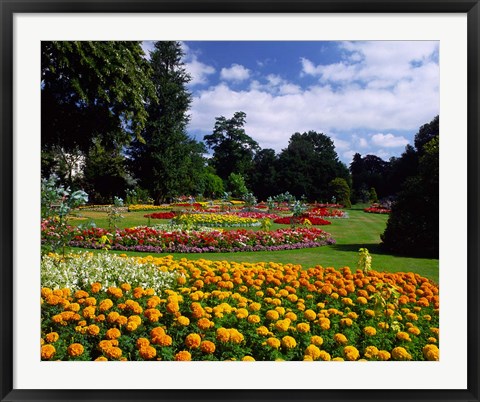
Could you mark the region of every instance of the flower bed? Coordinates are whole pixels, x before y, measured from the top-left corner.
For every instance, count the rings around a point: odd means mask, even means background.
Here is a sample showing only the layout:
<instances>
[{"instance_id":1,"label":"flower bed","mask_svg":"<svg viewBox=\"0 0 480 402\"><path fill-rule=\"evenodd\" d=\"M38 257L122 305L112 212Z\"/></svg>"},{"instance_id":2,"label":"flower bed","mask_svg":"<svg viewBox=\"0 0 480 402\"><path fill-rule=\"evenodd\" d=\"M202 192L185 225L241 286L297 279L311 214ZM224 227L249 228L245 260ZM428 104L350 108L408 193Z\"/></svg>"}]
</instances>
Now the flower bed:
<instances>
[{"instance_id":1,"label":"flower bed","mask_svg":"<svg viewBox=\"0 0 480 402\"><path fill-rule=\"evenodd\" d=\"M160 230L148 227L140 227L118 230L112 233L102 228L83 229L76 227L68 227L72 240L68 245L76 247L99 249L107 247L118 250L125 250L158 253L184 252L188 253L215 252L270 251L318 247L323 245L334 244L335 240L328 233L316 228L281 229L273 231L250 231L242 229L225 231L215 230L209 232L190 230ZM57 235L45 221L42 225L42 242ZM106 243L103 239L109 239Z\"/></svg>"},{"instance_id":2,"label":"flower bed","mask_svg":"<svg viewBox=\"0 0 480 402\"><path fill-rule=\"evenodd\" d=\"M174 259L168 256L163 258L149 258L148 263L178 274L177 281L171 288L157 292L152 288L154 281L137 287L127 283L112 285L96 282L79 290L43 286L41 293L42 309L41 360L178 360L211 360L266 360L377 360L439 360L439 304L438 287L427 279L412 273L351 272L349 268L338 269L317 267L304 269L299 265L268 262L240 263L221 261ZM82 258L70 258L71 270L79 270ZM142 265L148 259L137 259Z\"/></svg>"},{"instance_id":3,"label":"flower bed","mask_svg":"<svg viewBox=\"0 0 480 402\"><path fill-rule=\"evenodd\" d=\"M318 208L314 208L307 211L306 215L310 217L322 217L341 218L348 217L348 216L345 211L344 211L337 209Z\"/></svg>"},{"instance_id":4,"label":"flower bed","mask_svg":"<svg viewBox=\"0 0 480 402\"><path fill-rule=\"evenodd\" d=\"M162 210L170 210L172 206L168 205L160 205L140 204L133 204L128 206L128 210L132 212L137 211L143 211Z\"/></svg>"},{"instance_id":5,"label":"flower bed","mask_svg":"<svg viewBox=\"0 0 480 402\"><path fill-rule=\"evenodd\" d=\"M144 215L145 218L158 219L173 219L176 215L176 213L172 212L160 212L158 213L153 213Z\"/></svg>"},{"instance_id":6,"label":"flower bed","mask_svg":"<svg viewBox=\"0 0 480 402\"><path fill-rule=\"evenodd\" d=\"M330 225L331 223L332 222L317 217L311 216L303 216L298 218L295 222L296 223L301 224L322 225ZM281 217L283 218L278 218L274 220L274 223L281 224L291 224L292 222L293 217Z\"/></svg>"},{"instance_id":7,"label":"flower bed","mask_svg":"<svg viewBox=\"0 0 480 402\"><path fill-rule=\"evenodd\" d=\"M197 213L193 214L184 214L177 217L177 222L186 224L207 226L216 227L234 227L239 226L243 227L248 226L259 226L260 224L259 220L254 218L246 217L242 217L235 214L227 214L205 213Z\"/></svg>"},{"instance_id":8,"label":"flower bed","mask_svg":"<svg viewBox=\"0 0 480 402\"><path fill-rule=\"evenodd\" d=\"M392 211L390 209L378 207L372 207L368 208L366 208L365 207L364 212L370 213L383 214L388 214Z\"/></svg>"}]
</instances>

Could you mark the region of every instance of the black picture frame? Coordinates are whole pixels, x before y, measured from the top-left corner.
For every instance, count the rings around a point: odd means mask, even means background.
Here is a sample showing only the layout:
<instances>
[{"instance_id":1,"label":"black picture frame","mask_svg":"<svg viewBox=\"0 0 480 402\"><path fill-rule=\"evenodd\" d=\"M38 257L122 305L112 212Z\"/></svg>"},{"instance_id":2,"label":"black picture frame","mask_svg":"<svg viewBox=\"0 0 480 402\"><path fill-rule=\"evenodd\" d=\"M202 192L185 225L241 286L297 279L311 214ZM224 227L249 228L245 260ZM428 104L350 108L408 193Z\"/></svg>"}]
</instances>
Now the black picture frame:
<instances>
[{"instance_id":1,"label":"black picture frame","mask_svg":"<svg viewBox=\"0 0 480 402\"><path fill-rule=\"evenodd\" d=\"M479 325L480 285L478 272L479 264L479 207L479 157L480 153L479 130L479 33L480 7L479 0L396 0L392 1L376 0L359 1L349 0L232 0L224 2L217 0L104 0L64 1L50 0L26 1L0 0L1 22L1 73L0 92L2 97L0 147L0 253L1 259L0 274L1 280L0 341L0 401L115 401L195 401L200 400L265 401L284 400L307 401L357 401L361 400L426 401L479 401ZM448 13L463 13L467 14L468 34L468 152L467 156L468 172L468 313L468 369L467 388L455 390L411 390L405 389L373 390L224 390L117 390L113 389L93 390L25 390L13 388L13 278L14 274L13 235L15 229L13 223L14 198L13 139L13 17L15 13L80 13L88 13L221 13Z\"/></svg>"}]
</instances>

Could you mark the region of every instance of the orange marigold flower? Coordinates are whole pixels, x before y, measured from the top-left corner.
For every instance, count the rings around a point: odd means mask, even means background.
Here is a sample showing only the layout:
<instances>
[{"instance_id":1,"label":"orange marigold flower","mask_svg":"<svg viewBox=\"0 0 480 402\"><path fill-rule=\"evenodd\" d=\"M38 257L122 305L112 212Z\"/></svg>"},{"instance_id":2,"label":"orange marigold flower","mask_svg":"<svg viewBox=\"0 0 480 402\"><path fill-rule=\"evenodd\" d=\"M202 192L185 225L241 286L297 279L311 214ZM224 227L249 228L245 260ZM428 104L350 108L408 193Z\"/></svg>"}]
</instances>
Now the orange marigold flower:
<instances>
[{"instance_id":1,"label":"orange marigold flower","mask_svg":"<svg viewBox=\"0 0 480 402\"><path fill-rule=\"evenodd\" d=\"M88 297L87 299L86 297L84 304L88 306L93 306L97 304L97 300L93 297Z\"/></svg>"},{"instance_id":2,"label":"orange marigold flower","mask_svg":"<svg viewBox=\"0 0 480 402\"><path fill-rule=\"evenodd\" d=\"M310 343L317 346L321 346L323 343L323 339L322 337L317 335L313 335L310 340Z\"/></svg>"},{"instance_id":3,"label":"orange marigold flower","mask_svg":"<svg viewBox=\"0 0 480 402\"><path fill-rule=\"evenodd\" d=\"M430 337L426 340L430 343L437 343L437 339L433 337Z\"/></svg>"},{"instance_id":4,"label":"orange marigold flower","mask_svg":"<svg viewBox=\"0 0 480 402\"><path fill-rule=\"evenodd\" d=\"M103 312L104 312L108 310L112 307L113 307L114 303L109 299L105 299L101 301L99 305L99 310Z\"/></svg>"},{"instance_id":5,"label":"orange marigold flower","mask_svg":"<svg viewBox=\"0 0 480 402\"><path fill-rule=\"evenodd\" d=\"M275 310L268 310L265 315L266 318L271 321L277 321L279 318L279 313Z\"/></svg>"},{"instance_id":6,"label":"orange marigold flower","mask_svg":"<svg viewBox=\"0 0 480 402\"><path fill-rule=\"evenodd\" d=\"M411 340L410 335L406 332L401 331L396 334L396 338L399 340L410 342Z\"/></svg>"},{"instance_id":7,"label":"orange marigold flower","mask_svg":"<svg viewBox=\"0 0 480 402\"><path fill-rule=\"evenodd\" d=\"M360 355L359 351L353 346L346 346L343 350L343 352L345 356L346 359L350 361L354 361L358 359Z\"/></svg>"},{"instance_id":8,"label":"orange marigold flower","mask_svg":"<svg viewBox=\"0 0 480 402\"><path fill-rule=\"evenodd\" d=\"M83 309L83 317L88 318L95 318L95 314L96 308L95 306L89 306Z\"/></svg>"},{"instance_id":9,"label":"orange marigold flower","mask_svg":"<svg viewBox=\"0 0 480 402\"><path fill-rule=\"evenodd\" d=\"M107 290L107 292L108 294L117 298L121 298L123 296L123 292L121 288L113 287L109 287Z\"/></svg>"},{"instance_id":10,"label":"orange marigold flower","mask_svg":"<svg viewBox=\"0 0 480 402\"><path fill-rule=\"evenodd\" d=\"M247 319L248 322L252 324L256 324L260 322L261 320L261 318L257 315L249 315Z\"/></svg>"},{"instance_id":11,"label":"orange marigold flower","mask_svg":"<svg viewBox=\"0 0 480 402\"><path fill-rule=\"evenodd\" d=\"M120 316L121 315L117 312L110 312L107 316L107 321L112 324L113 323L115 323Z\"/></svg>"},{"instance_id":12,"label":"orange marigold flower","mask_svg":"<svg viewBox=\"0 0 480 402\"><path fill-rule=\"evenodd\" d=\"M378 354L377 355L378 359L382 361L386 361L390 359L391 355L388 351L384 350L379 350Z\"/></svg>"},{"instance_id":13,"label":"orange marigold flower","mask_svg":"<svg viewBox=\"0 0 480 402\"><path fill-rule=\"evenodd\" d=\"M164 334L166 335L162 335L152 338L152 343L161 346L171 346L173 341L171 337L171 336Z\"/></svg>"},{"instance_id":14,"label":"orange marigold flower","mask_svg":"<svg viewBox=\"0 0 480 402\"><path fill-rule=\"evenodd\" d=\"M140 346L139 353L140 355L143 359L148 360L153 358L156 356L157 352L155 348L151 346L142 346L141 348Z\"/></svg>"},{"instance_id":15,"label":"orange marigold flower","mask_svg":"<svg viewBox=\"0 0 480 402\"><path fill-rule=\"evenodd\" d=\"M136 344L137 348L139 349L143 347L149 346L150 345L150 341L146 338L145 338L142 337L137 339Z\"/></svg>"},{"instance_id":16,"label":"orange marigold flower","mask_svg":"<svg viewBox=\"0 0 480 402\"><path fill-rule=\"evenodd\" d=\"M187 336L185 340L185 345L189 348L197 348L199 347L201 342L201 338L199 334L194 333L187 335Z\"/></svg>"},{"instance_id":17,"label":"orange marigold flower","mask_svg":"<svg viewBox=\"0 0 480 402\"><path fill-rule=\"evenodd\" d=\"M344 318L340 320L340 324L346 326L350 327L351 326L353 325L353 320L349 318Z\"/></svg>"},{"instance_id":18,"label":"orange marigold flower","mask_svg":"<svg viewBox=\"0 0 480 402\"><path fill-rule=\"evenodd\" d=\"M191 361L191 356L190 352L186 351L180 351L174 356L174 360L177 361Z\"/></svg>"},{"instance_id":19,"label":"orange marigold flower","mask_svg":"<svg viewBox=\"0 0 480 402\"><path fill-rule=\"evenodd\" d=\"M411 334L415 335L419 335L421 332L419 328L417 327L411 326L413 327L408 328L408 332Z\"/></svg>"},{"instance_id":20,"label":"orange marigold flower","mask_svg":"<svg viewBox=\"0 0 480 402\"><path fill-rule=\"evenodd\" d=\"M176 320L178 324L184 326L188 326L190 323L190 321L188 317L182 316L180 316L176 318ZM148 311L147 309L146 311Z\"/></svg>"},{"instance_id":21,"label":"orange marigold flower","mask_svg":"<svg viewBox=\"0 0 480 402\"><path fill-rule=\"evenodd\" d=\"M206 340L204 341L202 341L200 345L200 349L203 353L208 354L212 354L214 353L216 348L214 343L210 341Z\"/></svg>"},{"instance_id":22,"label":"orange marigold flower","mask_svg":"<svg viewBox=\"0 0 480 402\"><path fill-rule=\"evenodd\" d=\"M84 350L84 348L82 344L78 343L72 343L67 349L68 354L73 357L79 356L83 354Z\"/></svg>"},{"instance_id":23,"label":"orange marigold flower","mask_svg":"<svg viewBox=\"0 0 480 402\"><path fill-rule=\"evenodd\" d=\"M97 282L96 282L91 285L91 292L93 293L97 293L101 290L102 286L101 283Z\"/></svg>"},{"instance_id":24,"label":"orange marigold flower","mask_svg":"<svg viewBox=\"0 0 480 402\"><path fill-rule=\"evenodd\" d=\"M125 291L130 291L131 289L131 285L127 283L122 283L120 287Z\"/></svg>"},{"instance_id":25,"label":"orange marigold flower","mask_svg":"<svg viewBox=\"0 0 480 402\"><path fill-rule=\"evenodd\" d=\"M270 333L269 332L268 328L264 326L260 326L256 331L258 335L265 336L266 336Z\"/></svg>"},{"instance_id":26,"label":"orange marigold flower","mask_svg":"<svg viewBox=\"0 0 480 402\"><path fill-rule=\"evenodd\" d=\"M74 312L78 312L80 309L80 305L77 303L70 303L66 309L66 310Z\"/></svg>"},{"instance_id":27,"label":"orange marigold flower","mask_svg":"<svg viewBox=\"0 0 480 402\"><path fill-rule=\"evenodd\" d=\"M405 348L401 347L395 347L392 351L392 355L393 359L398 360L410 360L413 358L412 357Z\"/></svg>"},{"instance_id":28,"label":"orange marigold flower","mask_svg":"<svg viewBox=\"0 0 480 402\"><path fill-rule=\"evenodd\" d=\"M422 350L423 351L423 355L427 360L432 361L438 361L439 359L439 350L437 346L432 344L427 344L429 345L424 346Z\"/></svg>"},{"instance_id":29,"label":"orange marigold flower","mask_svg":"<svg viewBox=\"0 0 480 402\"><path fill-rule=\"evenodd\" d=\"M119 329L115 328L110 328L110 329L106 331L106 338L110 340L119 338L121 335L121 333Z\"/></svg>"},{"instance_id":30,"label":"orange marigold flower","mask_svg":"<svg viewBox=\"0 0 480 402\"><path fill-rule=\"evenodd\" d=\"M110 347L112 348L108 348L105 352L109 358L114 359L119 359L122 355L122 350L118 347Z\"/></svg>"},{"instance_id":31,"label":"orange marigold flower","mask_svg":"<svg viewBox=\"0 0 480 402\"><path fill-rule=\"evenodd\" d=\"M281 343L279 339L272 337L271 337L266 340L266 344L271 347L277 349L281 346Z\"/></svg>"},{"instance_id":32,"label":"orange marigold flower","mask_svg":"<svg viewBox=\"0 0 480 402\"><path fill-rule=\"evenodd\" d=\"M331 359L331 355L325 351L321 349L318 359L324 361L330 361Z\"/></svg>"},{"instance_id":33,"label":"orange marigold flower","mask_svg":"<svg viewBox=\"0 0 480 402\"><path fill-rule=\"evenodd\" d=\"M308 309L303 312L304 316L307 320L312 321L316 319L317 318L316 315L315 311L311 310L312 309Z\"/></svg>"},{"instance_id":34,"label":"orange marigold flower","mask_svg":"<svg viewBox=\"0 0 480 402\"><path fill-rule=\"evenodd\" d=\"M79 290L74 293L74 297L77 299L82 299L89 297L89 294L83 290Z\"/></svg>"},{"instance_id":35,"label":"orange marigold flower","mask_svg":"<svg viewBox=\"0 0 480 402\"><path fill-rule=\"evenodd\" d=\"M100 356L93 361L108 361L108 360L107 358L103 356Z\"/></svg>"},{"instance_id":36,"label":"orange marigold flower","mask_svg":"<svg viewBox=\"0 0 480 402\"><path fill-rule=\"evenodd\" d=\"M301 333L306 333L310 332L310 324L308 323L298 323L296 327L298 332Z\"/></svg>"},{"instance_id":37,"label":"orange marigold flower","mask_svg":"<svg viewBox=\"0 0 480 402\"><path fill-rule=\"evenodd\" d=\"M378 348L374 346L367 346L365 349L364 356L369 359L371 359L378 356L379 352Z\"/></svg>"},{"instance_id":38,"label":"orange marigold flower","mask_svg":"<svg viewBox=\"0 0 480 402\"><path fill-rule=\"evenodd\" d=\"M338 333L334 335L334 341L338 343L344 345L348 342L348 340L345 335L341 334L342 333Z\"/></svg>"},{"instance_id":39,"label":"orange marigold flower","mask_svg":"<svg viewBox=\"0 0 480 402\"><path fill-rule=\"evenodd\" d=\"M98 345L101 350L106 350L114 346L112 342L109 340L101 340Z\"/></svg>"},{"instance_id":40,"label":"orange marigold flower","mask_svg":"<svg viewBox=\"0 0 480 402\"><path fill-rule=\"evenodd\" d=\"M47 360L51 359L54 355L56 351L55 347L53 345L47 344L48 345L43 345L41 348L41 358L45 360Z\"/></svg>"},{"instance_id":41,"label":"orange marigold flower","mask_svg":"<svg viewBox=\"0 0 480 402\"><path fill-rule=\"evenodd\" d=\"M363 329L364 333L369 336L373 336L376 335L377 332L375 328L371 326L368 326Z\"/></svg>"},{"instance_id":42,"label":"orange marigold flower","mask_svg":"<svg viewBox=\"0 0 480 402\"><path fill-rule=\"evenodd\" d=\"M243 342L244 338L243 334L240 333L237 329L231 328L228 330L230 334L230 341L238 344L242 342Z\"/></svg>"},{"instance_id":43,"label":"orange marigold flower","mask_svg":"<svg viewBox=\"0 0 480 402\"><path fill-rule=\"evenodd\" d=\"M366 309L368 310L365 310L365 314L370 317L374 317L375 315L375 311L370 309Z\"/></svg>"},{"instance_id":44,"label":"orange marigold flower","mask_svg":"<svg viewBox=\"0 0 480 402\"><path fill-rule=\"evenodd\" d=\"M289 336L284 336L282 339L281 343L284 348L291 349L295 348L297 345L296 341L293 337Z\"/></svg>"},{"instance_id":45,"label":"orange marigold flower","mask_svg":"<svg viewBox=\"0 0 480 402\"><path fill-rule=\"evenodd\" d=\"M320 356L321 352L319 348L315 345L312 344L308 346L307 347L304 352L305 356L310 356L313 360L317 360Z\"/></svg>"},{"instance_id":46,"label":"orange marigold flower","mask_svg":"<svg viewBox=\"0 0 480 402\"><path fill-rule=\"evenodd\" d=\"M51 343L52 343L56 342L59 338L59 334L56 332L49 332L45 337L46 342Z\"/></svg>"},{"instance_id":47,"label":"orange marigold flower","mask_svg":"<svg viewBox=\"0 0 480 402\"><path fill-rule=\"evenodd\" d=\"M286 319L277 321L275 324L275 328L279 331L284 332L288 331L288 330L290 326L291 322L287 317Z\"/></svg>"},{"instance_id":48,"label":"orange marigold flower","mask_svg":"<svg viewBox=\"0 0 480 402\"><path fill-rule=\"evenodd\" d=\"M127 331L131 332L135 331L138 327L139 325L134 321L128 321L125 328L127 329Z\"/></svg>"},{"instance_id":49,"label":"orange marigold flower","mask_svg":"<svg viewBox=\"0 0 480 402\"><path fill-rule=\"evenodd\" d=\"M100 330L100 328L96 325L89 325L86 330L88 334L94 336L99 334Z\"/></svg>"}]
</instances>

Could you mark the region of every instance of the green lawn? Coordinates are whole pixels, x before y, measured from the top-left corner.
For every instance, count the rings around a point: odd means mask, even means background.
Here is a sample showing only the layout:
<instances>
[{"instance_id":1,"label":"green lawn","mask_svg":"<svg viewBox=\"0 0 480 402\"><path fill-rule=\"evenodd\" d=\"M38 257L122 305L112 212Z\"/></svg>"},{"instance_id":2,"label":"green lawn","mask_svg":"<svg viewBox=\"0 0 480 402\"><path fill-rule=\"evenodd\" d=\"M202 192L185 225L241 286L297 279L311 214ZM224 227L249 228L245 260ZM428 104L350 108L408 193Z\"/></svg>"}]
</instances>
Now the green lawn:
<instances>
[{"instance_id":1,"label":"green lawn","mask_svg":"<svg viewBox=\"0 0 480 402\"><path fill-rule=\"evenodd\" d=\"M269 252L218 253L198 254L173 254L176 258L222 260L244 262L271 261L275 262L300 264L305 267L317 266L341 268L347 265L355 270L358 257L358 250L362 247L367 248L372 256L372 268L378 271L399 272L412 271L429 278L438 283L439 274L438 270L439 264L438 259L413 258L392 255L384 252L380 247L380 235L384 230L388 219L387 215L372 214L364 213L361 204L348 211L349 219L331 219L332 224L320 228L332 234L336 241L335 245L306 249ZM148 219L142 216L150 212L128 212L123 214L124 218L118 226L122 228L143 225L147 225ZM77 225L91 219L100 227L108 227L107 214L103 212L82 211L81 215L87 220L76 219L70 222ZM128 252L129 255L145 255L137 252ZM167 221L151 220L151 224L165 222ZM284 225L273 225L272 229L280 227L287 227Z\"/></svg>"}]
</instances>

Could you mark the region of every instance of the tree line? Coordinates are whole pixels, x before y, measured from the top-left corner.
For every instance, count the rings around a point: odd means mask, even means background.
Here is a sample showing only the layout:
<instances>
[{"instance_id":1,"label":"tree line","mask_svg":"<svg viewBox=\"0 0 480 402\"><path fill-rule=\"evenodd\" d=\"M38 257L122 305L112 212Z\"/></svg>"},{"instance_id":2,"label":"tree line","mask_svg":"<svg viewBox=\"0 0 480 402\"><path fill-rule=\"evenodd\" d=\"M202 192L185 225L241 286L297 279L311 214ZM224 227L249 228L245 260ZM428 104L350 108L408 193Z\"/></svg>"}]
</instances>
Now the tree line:
<instances>
[{"instance_id":1,"label":"tree line","mask_svg":"<svg viewBox=\"0 0 480 402\"><path fill-rule=\"evenodd\" d=\"M348 206L352 203L384 199L398 200L391 216L403 203L411 206L424 217L438 214L438 190L438 116L420 128L415 138L414 146L408 145L401 156L385 161L376 156L355 154L349 167L339 160L333 141L327 135L313 131L293 133L286 147L277 154L274 149L263 149L245 131L247 116L242 110L230 116L218 116L212 124L212 132L199 142L187 134L192 96L187 87L192 78L185 69L183 50L179 42L156 41L149 58L145 57L140 42L129 41L101 42L44 42L42 46L41 92L42 176L47 177L52 173L59 174L64 184L74 189L83 189L89 194L91 202L108 203L116 196L123 197L134 192L138 198L151 198L157 204L170 201L181 195L190 195L210 198L219 197L228 192L237 198L251 192L260 200L285 192L310 201L329 202L333 199ZM385 244L394 244L388 233L395 220L390 219L384 238ZM419 205L428 201L429 206L422 209ZM409 211L409 218L419 220Z\"/></svg>"}]
</instances>

